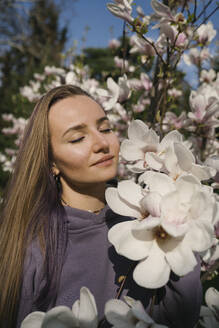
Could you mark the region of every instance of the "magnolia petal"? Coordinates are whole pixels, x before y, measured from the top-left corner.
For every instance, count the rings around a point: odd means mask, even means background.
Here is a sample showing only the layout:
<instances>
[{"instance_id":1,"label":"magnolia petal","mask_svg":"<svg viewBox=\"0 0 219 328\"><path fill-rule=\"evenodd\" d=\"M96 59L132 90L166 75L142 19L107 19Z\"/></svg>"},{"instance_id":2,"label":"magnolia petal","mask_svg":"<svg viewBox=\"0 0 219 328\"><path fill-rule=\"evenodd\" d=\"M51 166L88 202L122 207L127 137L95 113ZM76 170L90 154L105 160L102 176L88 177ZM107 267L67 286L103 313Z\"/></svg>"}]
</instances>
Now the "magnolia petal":
<instances>
[{"instance_id":1,"label":"magnolia petal","mask_svg":"<svg viewBox=\"0 0 219 328\"><path fill-rule=\"evenodd\" d=\"M150 129L147 135L147 143L149 146L149 148L155 148L155 151L159 143L159 137L153 129Z\"/></svg>"},{"instance_id":2,"label":"magnolia petal","mask_svg":"<svg viewBox=\"0 0 219 328\"><path fill-rule=\"evenodd\" d=\"M150 236L144 233L144 238L139 238L131 231L136 224L136 220L132 221L128 221L116 224L109 230L108 234L108 238L111 244L113 244L115 248L117 253L126 257L132 260L140 260L148 255L152 244Z\"/></svg>"},{"instance_id":3,"label":"magnolia petal","mask_svg":"<svg viewBox=\"0 0 219 328\"><path fill-rule=\"evenodd\" d=\"M170 18L172 18L172 16L170 8L162 3L156 0L152 0L151 2L151 6L156 13L157 15L162 16L160 17L166 16Z\"/></svg>"},{"instance_id":4,"label":"magnolia petal","mask_svg":"<svg viewBox=\"0 0 219 328\"><path fill-rule=\"evenodd\" d=\"M208 180L216 175L216 169L207 166L195 164L193 163L190 172L202 181L203 180Z\"/></svg>"},{"instance_id":5,"label":"magnolia petal","mask_svg":"<svg viewBox=\"0 0 219 328\"><path fill-rule=\"evenodd\" d=\"M111 91L116 97L118 100L119 94L119 87L117 83L110 77L107 80L107 86L110 91L111 89Z\"/></svg>"},{"instance_id":6,"label":"magnolia petal","mask_svg":"<svg viewBox=\"0 0 219 328\"><path fill-rule=\"evenodd\" d=\"M126 319L130 310L129 306L124 303L123 301L117 299L113 299L106 302L105 307L104 313L106 317L107 321L116 327L126 328L133 328L133 326L130 321L130 324L127 319Z\"/></svg>"},{"instance_id":7,"label":"magnolia petal","mask_svg":"<svg viewBox=\"0 0 219 328\"><path fill-rule=\"evenodd\" d=\"M165 151L164 165L167 170L167 171L172 173L172 175L177 175L179 170L178 165L177 157L174 151L173 146L171 146L171 145L167 147Z\"/></svg>"},{"instance_id":8,"label":"magnolia petal","mask_svg":"<svg viewBox=\"0 0 219 328\"><path fill-rule=\"evenodd\" d=\"M78 299L73 303L72 308L73 318L74 318L76 322L76 326L80 325L79 324L79 318L80 304L80 300Z\"/></svg>"},{"instance_id":9,"label":"magnolia petal","mask_svg":"<svg viewBox=\"0 0 219 328\"><path fill-rule=\"evenodd\" d=\"M183 200L184 204L185 202L189 202L191 201L191 197L194 195L195 191L201 188L201 184L199 180L194 176L190 174L186 174L181 176L176 180L175 185L180 196L181 200Z\"/></svg>"},{"instance_id":10,"label":"magnolia petal","mask_svg":"<svg viewBox=\"0 0 219 328\"><path fill-rule=\"evenodd\" d=\"M185 223L186 218L188 209L189 208L180 206L180 199L179 194L176 190L176 192L171 192L166 195L162 198L161 205L161 212L162 224L167 224L180 225L184 223Z\"/></svg>"},{"instance_id":11,"label":"magnolia petal","mask_svg":"<svg viewBox=\"0 0 219 328\"><path fill-rule=\"evenodd\" d=\"M149 188L151 192L155 192L161 195L163 195L167 194L167 193L175 190L174 182L173 181L170 177L163 173L150 171L148 171L144 173L139 177L139 183L144 182Z\"/></svg>"},{"instance_id":12,"label":"magnolia petal","mask_svg":"<svg viewBox=\"0 0 219 328\"><path fill-rule=\"evenodd\" d=\"M197 191L193 196L191 199L191 205L190 214L192 218L196 220L199 219L203 218L203 220L208 220L206 221L212 222L214 210L214 204L211 195L207 192L201 191Z\"/></svg>"},{"instance_id":13,"label":"magnolia petal","mask_svg":"<svg viewBox=\"0 0 219 328\"><path fill-rule=\"evenodd\" d=\"M41 325L43 320L45 316L45 314L44 312L40 312L36 311L31 313L23 320L20 328L41 328Z\"/></svg>"},{"instance_id":14,"label":"magnolia petal","mask_svg":"<svg viewBox=\"0 0 219 328\"><path fill-rule=\"evenodd\" d=\"M141 232L146 233L146 230L152 230L152 229L160 224L161 220L159 217L154 217L150 216L140 221L137 221L135 225L133 225L133 233L143 231ZM146 235L145 236L146 238Z\"/></svg>"},{"instance_id":15,"label":"magnolia petal","mask_svg":"<svg viewBox=\"0 0 219 328\"><path fill-rule=\"evenodd\" d=\"M71 310L68 307L64 306L58 306L54 308L53 308L46 313L44 318L42 324L41 328L55 328L53 327L62 328L70 328L76 324L76 322L74 318L73 319L73 314Z\"/></svg>"},{"instance_id":16,"label":"magnolia petal","mask_svg":"<svg viewBox=\"0 0 219 328\"><path fill-rule=\"evenodd\" d=\"M136 207L136 208L140 208L140 202L143 197L142 193L142 189L141 186L130 180L125 180L120 182L119 181L117 189L120 197L128 203Z\"/></svg>"},{"instance_id":17,"label":"magnolia petal","mask_svg":"<svg viewBox=\"0 0 219 328\"><path fill-rule=\"evenodd\" d=\"M144 197L141 201L141 206L144 210L145 211L149 213L154 217L159 217L160 215L160 205L161 197L158 193L154 192L150 192L148 195L144 196Z\"/></svg>"},{"instance_id":18,"label":"magnolia petal","mask_svg":"<svg viewBox=\"0 0 219 328\"><path fill-rule=\"evenodd\" d=\"M144 155L143 151L139 148L138 149L137 144L130 140L126 139L121 143L121 149L120 147L121 154L124 159L128 161L134 161L138 160L143 159Z\"/></svg>"},{"instance_id":19,"label":"magnolia petal","mask_svg":"<svg viewBox=\"0 0 219 328\"><path fill-rule=\"evenodd\" d=\"M174 130L170 132L166 135L165 135L160 144L160 149L163 150L164 150L169 147L169 145L173 143L174 142L182 142L183 138L181 134L176 130Z\"/></svg>"},{"instance_id":20,"label":"magnolia petal","mask_svg":"<svg viewBox=\"0 0 219 328\"><path fill-rule=\"evenodd\" d=\"M194 222L190 221L190 227L185 237L186 241L190 246L193 251L200 252L204 251L207 249L212 246L214 235L214 230L212 225L207 222L199 221Z\"/></svg>"},{"instance_id":21,"label":"magnolia petal","mask_svg":"<svg viewBox=\"0 0 219 328\"><path fill-rule=\"evenodd\" d=\"M91 293L88 288L84 287L83 286L80 290L80 298L79 319L80 328L97 328L98 324L97 310L96 303L94 297Z\"/></svg>"},{"instance_id":22,"label":"magnolia petal","mask_svg":"<svg viewBox=\"0 0 219 328\"><path fill-rule=\"evenodd\" d=\"M197 261L191 249L184 242L180 243L178 247L177 247L171 251L166 253L166 259L170 266L172 271L179 276L181 276L185 275L191 271L193 270L197 263Z\"/></svg>"},{"instance_id":23,"label":"magnolia petal","mask_svg":"<svg viewBox=\"0 0 219 328\"><path fill-rule=\"evenodd\" d=\"M136 302L132 305L131 310L135 317L139 320L144 322L148 324L152 324L154 322L152 318L147 314L141 302L139 301L134 301Z\"/></svg>"},{"instance_id":24,"label":"magnolia petal","mask_svg":"<svg viewBox=\"0 0 219 328\"><path fill-rule=\"evenodd\" d=\"M177 157L178 163L180 167L183 171L189 172L191 170L192 166L192 165L195 161L195 159L191 151L185 146L181 143L174 143L174 151Z\"/></svg>"},{"instance_id":25,"label":"magnolia petal","mask_svg":"<svg viewBox=\"0 0 219 328\"><path fill-rule=\"evenodd\" d=\"M109 97L109 94L107 90L100 88L99 87L96 91L97 94L102 97Z\"/></svg>"},{"instance_id":26,"label":"magnolia petal","mask_svg":"<svg viewBox=\"0 0 219 328\"><path fill-rule=\"evenodd\" d=\"M135 326L135 328L148 328L148 324L142 321L141 321L137 322L137 324Z\"/></svg>"},{"instance_id":27,"label":"magnolia petal","mask_svg":"<svg viewBox=\"0 0 219 328\"><path fill-rule=\"evenodd\" d=\"M107 188L105 194L106 201L111 209L116 213L125 216L129 216L134 217L140 219L142 218L140 211L130 204L124 202L119 196L117 188L115 188L109 187L111 188Z\"/></svg>"},{"instance_id":28,"label":"magnolia petal","mask_svg":"<svg viewBox=\"0 0 219 328\"><path fill-rule=\"evenodd\" d=\"M155 241L148 257L144 260L143 260L138 264L134 270L133 275L133 277L136 283L141 286L147 288L159 288L163 286L168 282L170 273L170 269L169 265L166 261L164 254L158 247L156 243Z\"/></svg>"},{"instance_id":29,"label":"magnolia petal","mask_svg":"<svg viewBox=\"0 0 219 328\"><path fill-rule=\"evenodd\" d=\"M170 223L163 221L161 224L161 225L166 232L171 236L175 237L175 238L184 236L188 230L189 229L189 225L187 223L181 224L176 224Z\"/></svg>"},{"instance_id":30,"label":"magnolia petal","mask_svg":"<svg viewBox=\"0 0 219 328\"><path fill-rule=\"evenodd\" d=\"M163 160L156 154L152 152L147 152L145 155L145 160L148 166L153 169L157 170L161 170L163 166Z\"/></svg>"},{"instance_id":31,"label":"magnolia petal","mask_svg":"<svg viewBox=\"0 0 219 328\"><path fill-rule=\"evenodd\" d=\"M148 127L143 121L139 120L135 120L131 122L128 128L128 138L133 140L134 141L138 142L141 141L145 141L145 137L147 136L149 130Z\"/></svg>"},{"instance_id":32,"label":"magnolia petal","mask_svg":"<svg viewBox=\"0 0 219 328\"><path fill-rule=\"evenodd\" d=\"M208 289L205 294L205 299L206 303L211 310L215 313L215 310L216 308L218 312L219 310L219 290L218 292L215 288L212 287L208 288Z\"/></svg>"},{"instance_id":33,"label":"magnolia petal","mask_svg":"<svg viewBox=\"0 0 219 328\"><path fill-rule=\"evenodd\" d=\"M134 173L141 173L145 171L146 169L144 160L139 160L134 164L128 164L126 165L128 170L129 170Z\"/></svg>"}]
</instances>

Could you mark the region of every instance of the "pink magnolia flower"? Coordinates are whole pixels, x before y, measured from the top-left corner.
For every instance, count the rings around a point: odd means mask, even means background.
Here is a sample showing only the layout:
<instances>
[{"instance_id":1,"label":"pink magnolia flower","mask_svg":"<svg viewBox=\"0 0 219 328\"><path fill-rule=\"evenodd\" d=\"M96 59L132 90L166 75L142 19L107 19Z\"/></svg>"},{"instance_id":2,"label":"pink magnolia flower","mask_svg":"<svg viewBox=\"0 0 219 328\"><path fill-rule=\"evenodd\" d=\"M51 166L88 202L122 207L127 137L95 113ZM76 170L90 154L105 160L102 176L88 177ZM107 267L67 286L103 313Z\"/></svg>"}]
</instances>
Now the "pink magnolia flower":
<instances>
[{"instance_id":1,"label":"pink magnolia flower","mask_svg":"<svg viewBox=\"0 0 219 328\"><path fill-rule=\"evenodd\" d=\"M163 120L163 127L164 131L168 131L174 129L179 129L187 127L191 122L191 120L187 118L187 114L184 110L179 116L172 112L166 112L165 116Z\"/></svg>"},{"instance_id":2,"label":"pink magnolia flower","mask_svg":"<svg viewBox=\"0 0 219 328\"><path fill-rule=\"evenodd\" d=\"M216 127L219 126L219 122L216 118L219 114L219 103L217 99L212 100L212 98L210 98L206 97L205 93L200 93L191 92L189 100L192 111L188 113L188 117L194 121L198 123L203 123L207 126L212 126Z\"/></svg>"},{"instance_id":3,"label":"pink magnolia flower","mask_svg":"<svg viewBox=\"0 0 219 328\"><path fill-rule=\"evenodd\" d=\"M165 34L166 38L170 41L171 45L175 45L177 47L182 48L186 48L188 44L188 36L183 32L179 33L176 27L169 24L171 23L164 23L166 24L161 24L160 29L160 33L163 34L161 33Z\"/></svg>"}]
</instances>

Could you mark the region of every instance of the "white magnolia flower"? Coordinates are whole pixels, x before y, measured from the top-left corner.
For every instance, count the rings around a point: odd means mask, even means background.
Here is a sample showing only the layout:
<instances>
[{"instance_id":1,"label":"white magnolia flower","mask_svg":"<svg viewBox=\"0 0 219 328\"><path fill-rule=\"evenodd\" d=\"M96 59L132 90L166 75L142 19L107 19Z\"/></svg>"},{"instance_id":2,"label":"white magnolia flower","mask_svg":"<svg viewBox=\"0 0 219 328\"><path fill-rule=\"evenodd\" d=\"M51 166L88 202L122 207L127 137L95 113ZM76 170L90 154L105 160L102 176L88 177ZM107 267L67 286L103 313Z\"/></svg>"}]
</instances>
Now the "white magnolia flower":
<instances>
[{"instance_id":1,"label":"white magnolia flower","mask_svg":"<svg viewBox=\"0 0 219 328\"><path fill-rule=\"evenodd\" d=\"M200 76L200 81L203 82L209 83L213 82L213 79L214 81L216 77L216 73L215 70L211 69L210 70L206 71L208 70L202 70Z\"/></svg>"},{"instance_id":2,"label":"white magnolia flower","mask_svg":"<svg viewBox=\"0 0 219 328\"><path fill-rule=\"evenodd\" d=\"M205 44L211 42L214 37L215 37L217 32L216 31L213 27L212 21L211 23L210 20L207 24L203 24L198 28L196 32L198 37L198 41L203 44Z\"/></svg>"},{"instance_id":3,"label":"white magnolia flower","mask_svg":"<svg viewBox=\"0 0 219 328\"><path fill-rule=\"evenodd\" d=\"M121 145L121 154L124 159L128 161L137 161L137 163L133 165L129 166L130 169L137 172L142 172L146 169L145 156L146 152L151 151L157 151L157 146L159 142L159 138L157 134L153 130L148 128L146 124L145 124L140 120L135 120L129 125L128 132L128 138L123 141Z\"/></svg>"},{"instance_id":4,"label":"white magnolia flower","mask_svg":"<svg viewBox=\"0 0 219 328\"><path fill-rule=\"evenodd\" d=\"M132 16L131 17L132 9L132 4L133 0L115 0L116 4L114 3L108 3L107 6L108 10L114 15L125 20L131 24L133 21L134 20Z\"/></svg>"},{"instance_id":5,"label":"white magnolia flower","mask_svg":"<svg viewBox=\"0 0 219 328\"><path fill-rule=\"evenodd\" d=\"M215 288L211 287L206 291L205 296L205 301L208 307L204 306L201 307L201 310L200 315L201 319L200 322L202 327L209 328L217 328L219 325L219 293Z\"/></svg>"},{"instance_id":6,"label":"white magnolia flower","mask_svg":"<svg viewBox=\"0 0 219 328\"><path fill-rule=\"evenodd\" d=\"M118 253L132 260L139 261L133 273L133 277L138 285L148 288L159 288L168 282L171 269L176 274L180 276L184 275L193 270L197 262L193 252L202 252L212 245L214 234L213 224L215 203L210 193L202 188L198 179L191 175L183 175L175 181L165 174L156 172L146 171L140 178L139 183L144 182L146 186L142 187L132 181L123 181L119 183L117 188L108 188L106 191L106 198L107 202L114 212L123 215L137 218L137 220L127 221L118 224L112 227L109 231L108 237Z\"/></svg>"},{"instance_id":7,"label":"white magnolia flower","mask_svg":"<svg viewBox=\"0 0 219 328\"><path fill-rule=\"evenodd\" d=\"M112 324L114 328L163 328L167 327L162 325L156 324L152 318L147 314L141 302L137 301L130 297L126 296L125 299L126 303L122 301L117 299L113 299L108 301L105 306L105 315L108 322Z\"/></svg>"},{"instance_id":8,"label":"white magnolia flower","mask_svg":"<svg viewBox=\"0 0 219 328\"><path fill-rule=\"evenodd\" d=\"M75 302L72 307L72 310L65 306L58 306L52 309L45 313L43 312L34 312L28 315L23 321L20 328L48 328L52 327L79 328L97 328L98 324L97 310L95 300L93 296L90 292L86 287L82 287L80 291L80 299Z\"/></svg>"},{"instance_id":9,"label":"white magnolia flower","mask_svg":"<svg viewBox=\"0 0 219 328\"><path fill-rule=\"evenodd\" d=\"M150 168L164 172L168 173L172 177L175 179L181 175L186 173L190 173L197 177L201 180L206 180L214 176L216 172L213 168L208 167L204 165L199 165L195 163L195 158L191 151L183 144L182 135L177 131L175 130L170 132L165 136L157 147L157 152L146 152L145 159Z\"/></svg>"}]
</instances>

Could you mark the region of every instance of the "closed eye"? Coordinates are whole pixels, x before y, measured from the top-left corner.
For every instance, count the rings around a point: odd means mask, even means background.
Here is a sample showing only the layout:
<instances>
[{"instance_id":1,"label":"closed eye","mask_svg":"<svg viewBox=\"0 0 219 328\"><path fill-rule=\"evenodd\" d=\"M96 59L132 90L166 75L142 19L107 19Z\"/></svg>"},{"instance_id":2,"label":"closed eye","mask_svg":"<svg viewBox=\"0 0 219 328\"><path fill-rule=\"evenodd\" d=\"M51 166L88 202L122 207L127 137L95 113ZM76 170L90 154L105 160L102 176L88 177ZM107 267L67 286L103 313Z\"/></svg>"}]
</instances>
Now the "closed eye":
<instances>
[{"instance_id":1,"label":"closed eye","mask_svg":"<svg viewBox=\"0 0 219 328\"><path fill-rule=\"evenodd\" d=\"M100 130L100 132L105 133L109 133L113 130L110 128L106 128L108 129L104 129Z\"/></svg>"},{"instance_id":2,"label":"closed eye","mask_svg":"<svg viewBox=\"0 0 219 328\"><path fill-rule=\"evenodd\" d=\"M82 141L84 138L84 136L83 136L79 138L74 140L68 141L71 143L76 143Z\"/></svg>"}]
</instances>

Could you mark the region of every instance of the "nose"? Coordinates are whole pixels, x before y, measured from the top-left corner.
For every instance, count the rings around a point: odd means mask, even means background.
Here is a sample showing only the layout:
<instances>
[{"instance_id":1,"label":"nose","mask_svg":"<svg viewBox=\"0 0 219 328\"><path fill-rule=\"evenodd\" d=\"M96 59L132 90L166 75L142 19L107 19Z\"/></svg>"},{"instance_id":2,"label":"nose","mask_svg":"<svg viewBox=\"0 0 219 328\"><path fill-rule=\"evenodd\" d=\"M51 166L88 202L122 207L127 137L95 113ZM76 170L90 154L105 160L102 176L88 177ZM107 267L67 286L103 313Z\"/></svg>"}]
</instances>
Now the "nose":
<instances>
[{"instance_id":1,"label":"nose","mask_svg":"<svg viewBox=\"0 0 219 328\"><path fill-rule=\"evenodd\" d=\"M93 135L93 151L96 153L100 152L107 153L109 152L109 142L106 135L99 131L95 131Z\"/></svg>"}]
</instances>

